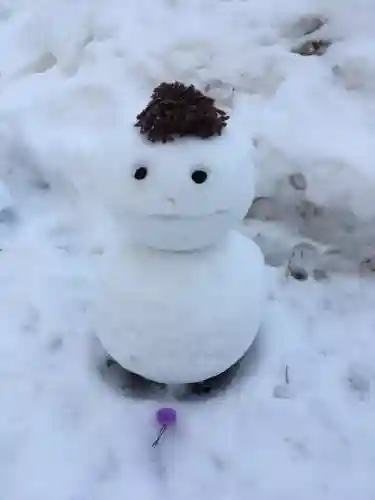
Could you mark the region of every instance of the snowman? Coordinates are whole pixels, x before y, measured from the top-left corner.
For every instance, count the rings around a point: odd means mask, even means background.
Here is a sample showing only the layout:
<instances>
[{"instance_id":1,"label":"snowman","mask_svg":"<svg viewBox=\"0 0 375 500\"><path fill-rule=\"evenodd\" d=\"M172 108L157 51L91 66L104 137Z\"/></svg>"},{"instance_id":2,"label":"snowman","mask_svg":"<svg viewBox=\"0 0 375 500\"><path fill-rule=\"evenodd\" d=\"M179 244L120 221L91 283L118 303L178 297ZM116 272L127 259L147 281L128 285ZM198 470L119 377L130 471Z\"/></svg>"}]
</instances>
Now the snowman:
<instances>
[{"instance_id":1,"label":"snowman","mask_svg":"<svg viewBox=\"0 0 375 500\"><path fill-rule=\"evenodd\" d=\"M254 170L251 157L252 145L244 130L241 119L232 118L214 105L214 101L192 86L176 82L159 84L155 89L147 106L137 117L128 152L125 181L121 187L126 239L103 258L102 279L96 310L96 331L101 344L112 359L128 371L151 381L163 384L190 384L199 383L224 373L244 356L254 341L261 324L266 296L264 258L257 245L239 232L238 228L254 197Z\"/></svg>"}]
</instances>

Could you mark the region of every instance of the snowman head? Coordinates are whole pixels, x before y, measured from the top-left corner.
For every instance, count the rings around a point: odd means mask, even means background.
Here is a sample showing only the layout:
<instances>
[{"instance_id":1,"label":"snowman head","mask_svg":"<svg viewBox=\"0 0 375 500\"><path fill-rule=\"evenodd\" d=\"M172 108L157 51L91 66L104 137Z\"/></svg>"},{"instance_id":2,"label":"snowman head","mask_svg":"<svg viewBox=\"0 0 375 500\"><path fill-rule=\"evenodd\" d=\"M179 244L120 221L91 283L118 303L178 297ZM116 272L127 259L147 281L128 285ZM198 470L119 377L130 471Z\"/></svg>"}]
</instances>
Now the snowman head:
<instances>
[{"instance_id":1,"label":"snowman head","mask_svg":"<svg viewBox=\"0 0 375 500\"><path fill-rule=\"evenodd\" d=\"M182 251L198 249L214 244L219 241L242 220L253 200L254 192L254 170L251 157L252 143L249 134L244 130L241 119L230 118L225 112L215 107L213 99L206 96L194 87L176 83L163 83L154 89L150 102L138 116L128 149L130 156L128 179L122 186L124 203L130 235L137 243L163 250Z\"/></svg>"}]
</instances>

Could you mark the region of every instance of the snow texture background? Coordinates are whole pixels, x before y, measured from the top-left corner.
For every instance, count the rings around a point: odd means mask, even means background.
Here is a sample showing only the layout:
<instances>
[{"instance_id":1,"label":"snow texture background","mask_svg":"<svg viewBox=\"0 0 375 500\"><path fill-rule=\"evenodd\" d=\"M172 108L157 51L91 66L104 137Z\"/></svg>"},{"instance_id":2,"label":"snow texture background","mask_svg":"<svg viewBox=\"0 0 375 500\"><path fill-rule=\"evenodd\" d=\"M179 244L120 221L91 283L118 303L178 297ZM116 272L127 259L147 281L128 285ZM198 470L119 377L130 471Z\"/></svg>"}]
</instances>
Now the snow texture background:
<instances>
[{"instance_id":1,"label":"snow texture background","mask_svg":"<svg viewBox=\"0 0 375 500\"><path fill-rule=\"evenodd\" d=\"M375 286L370 272L375 265L374 194L375 118L375 4L369 0L286 1L142 0L43 1L17 0L0 2L0 356L0 500L99 500L128 496L134 499L297 500L372 500L375 496L374 380ZM117 230L108 214L119 200L115 180L102 163L111 160L110 145L120 137L123 115L134 116L160 80L186 80L210 91L224 106L231 107L232 89L246 95L252 126L251 138L257 148L257 198L242 229L259 242L270 264L269 312L251 361L229 390L207 401L173 402L179 413L179 425L156 450L150 447L156 433L152 416L161 401L127 398L112 389L98 375L90 314L97 262L112 243ZM332 40L332 44L322 56L300 56L292 48L313 37ZM309 280L299 281L286 276L285 269L297 245L292 258L309 271ZM318 31L305 36L314 16L327 21Z\"/></svg>"}]
</instances>

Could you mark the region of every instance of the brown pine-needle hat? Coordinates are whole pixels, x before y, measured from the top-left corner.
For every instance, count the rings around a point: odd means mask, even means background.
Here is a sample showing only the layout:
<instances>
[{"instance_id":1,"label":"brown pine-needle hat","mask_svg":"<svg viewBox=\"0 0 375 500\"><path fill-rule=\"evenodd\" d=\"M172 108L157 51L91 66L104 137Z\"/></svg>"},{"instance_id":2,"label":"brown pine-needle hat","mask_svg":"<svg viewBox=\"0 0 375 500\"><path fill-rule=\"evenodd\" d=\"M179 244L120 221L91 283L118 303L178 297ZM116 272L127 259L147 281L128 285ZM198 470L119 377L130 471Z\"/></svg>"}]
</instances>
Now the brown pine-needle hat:
<instances>
[{"instance_id":1,"label":"brown pine-needle hat","mask_svg":"<svg viewBox=\"0 0 375 500\"><path fill-rule=\"evenodd\" d=\"M192 136L204 139L220 135L227 124L229 117L224 111L215 107L213 99L205 95L192 85L188 86L180 82L167 83L163 82L154 89L150 101L146 107L137 117L136 127L140 127L140 133L146 135L151 142L160 142L164 143L173 141L178 137Z\"/></svg>"}]
</instances>

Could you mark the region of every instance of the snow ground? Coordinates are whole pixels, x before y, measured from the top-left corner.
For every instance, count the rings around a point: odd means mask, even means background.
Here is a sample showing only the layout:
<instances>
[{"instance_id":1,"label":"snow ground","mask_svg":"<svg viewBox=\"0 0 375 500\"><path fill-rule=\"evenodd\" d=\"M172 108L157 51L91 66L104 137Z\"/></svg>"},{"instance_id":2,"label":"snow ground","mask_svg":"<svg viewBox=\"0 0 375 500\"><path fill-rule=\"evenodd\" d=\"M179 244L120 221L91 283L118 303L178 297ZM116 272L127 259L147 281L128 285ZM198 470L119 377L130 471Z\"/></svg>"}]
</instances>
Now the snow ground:
<instances>
[{"instance_id":1,"label":"snow ground","mask_svg":"<svg viewBox=\"0 0 375 500\"><path fill-rule=\"evenodd\" d=\"M0 2L0 170L5 192L0 191L0 303L2 323L0 377L0 500L98 500L128 496L134 499L297 500L372 500L375 496L375 439L373 431L374 379L375 286L370 276L358 275L359 260L372 256L375 248L373 191L374 187L375 5L371 0L234 1L194 0L78 2L13 0ZM156 450L150 449L156 431L151 420L160 401L124 398L112 390L98 377L91 342L90 311L96 263L107 246L113 243L111 222L99 205L119 202L111 173L97 168L121 133L125 115L134 116L159 80L187 80L202 87L210 83L220 100L230 105L229 87L247 93L253 122L251 134L257 147L258 196L271 198L247 220L245 230L257 238L271 263L281 266L270 268L270 310L247 376L242 377L226 393L205 402L173 402L179 413L179 427ZM321 253L310 267L323 266L329 274L328 280L300 282L284 278L284 268L293 245L312 240ZM334 41L323 57L302 57L289 51L304 35L296 23L302 16L319 14L330 20L321 33ZM298 209L303 200L323 208L322 216L298 217ZM287 175L302 172L308 185L303 194L289 187ZM289 374L289 385L285 384L285 365Z\"/></svg>"}]
</instances>

